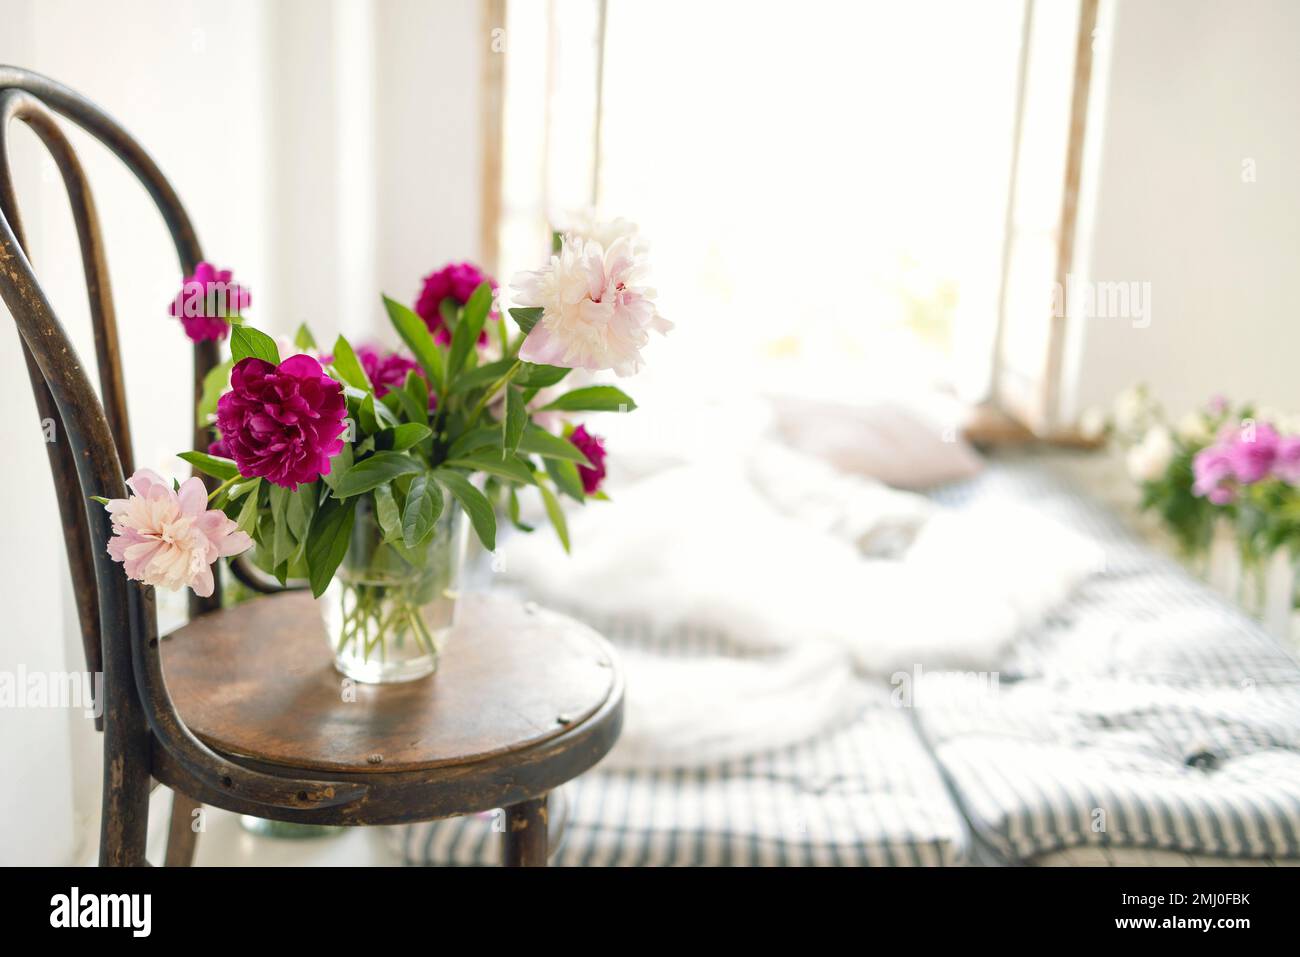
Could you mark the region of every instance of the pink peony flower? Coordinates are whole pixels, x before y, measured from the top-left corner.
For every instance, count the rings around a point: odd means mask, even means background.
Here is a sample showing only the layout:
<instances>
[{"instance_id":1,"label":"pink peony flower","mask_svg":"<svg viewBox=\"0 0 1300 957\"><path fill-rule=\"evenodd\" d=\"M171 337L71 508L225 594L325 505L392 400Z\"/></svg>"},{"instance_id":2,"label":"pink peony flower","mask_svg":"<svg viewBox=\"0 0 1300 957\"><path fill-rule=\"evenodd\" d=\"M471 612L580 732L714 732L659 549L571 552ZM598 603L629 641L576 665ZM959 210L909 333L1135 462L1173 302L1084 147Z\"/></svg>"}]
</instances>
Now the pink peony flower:
<instances>
[{"instance_id":1,"label":"pink peony flower","mask_svg":"<svg viewBox=\"0 0 1300 957\"><path fill-rule=\"evenodd\" d=\"M228 459L232 457L230 451L225 442L224 438L219 436L210 443L207 450L209 455L217 456Z\"/></svg>"},{"instance_id":2,"label":"pink peony flower","mask_svg":"<svg viewBox=\"0 0 1300 957\"><path fill-rule=\"evenodd\" d=\"M1277 446L1277 453L1273 468L1276 476L1283 481L1292 485L1300 485L1300 436L1287 436L1279 440Z\"/></svg>"},{"instance_id":3,"label":"pink peony flower","mask_svg":"<svg viewBox=\"0 0 1300 957\"><path fill-rule=\"evenodd\" d=\"M653 290L637 284L646 270L645 258L634 238L625 236L615 240L606 251L599 243L567 235L560 251L543 270L518 274L512 281L518 307L541 307L544 311L523 342L519 358L535 363L594 370L613 369L619 376L633 375L641 366L640 352L648 341L649 328L665 334L673 326L656 312Z\"/></svg>"},{"instance_id":4,"label":"pink peony flower","mask_svg":"<svg viewBox=\"0 0 1300 957\"><path fill-rule=\"evenodd\" d=\"M421 292L414 307L414 311L423 318L436 342L444 344L451 340L441 314L441 304L446 299L451 299L457 306L463 306L482 282L487 280L493 290L497 290L497 282L471 262L451 263L424 278ZM485 330L479 337L478 346L487 345L488 336ZM489 316L489 320L495 320L497 314L494 310Z\"/></svg>"},{"instance_id":5,"label":"pink peony flower","mask_svg":"<svg viewBox=\"0 0 1300 957\"><path fill-rule=\"evenodd\" d=\"M292 489L330 472L330 459L342 450L347 407L340 384L324 373L319 361L307 355L296 355L277 365L249 356L236 363L231 374L231 388L218 402L218 425L225 444L244 477L262 476L275 484Z\"/></svg>"},{"instance_id":6,"label":"pink peony flower","mask_svg":"<svg viewBox=\"0 0 1300 957\"><path fill-rule=\"evenodd\" d=\"M402 388L410 371L414 371L423 378L427 377L422 367L414 360L398 352L383 352L372 346L364 345L355 349L358 359L375 389L375 398L382 398L393 388ZM431 409L436 407L436 396L431 393L429 405Z\"/></svg>"},{"instance_id":7,"label":"pink peony flower","mask_svg":"<svg viewBox=\"0 0 1300 957\"><path fill-rule=\"evenodd\" d=\"M1231 457L1222 446L1211 446L1197 453L1193 460L1193 470L1194 476L1193 493L1198 496L1207 498L1216 505L1227 505L1236 499L1236 489L1232 483L1233 475L1233 467Z\"/></svg>"},{"instance_id":8,"label":"pink peony flower","mask_svg":"<svg viewBox=\"0 0 1300 957\"><path fill-rule=\"evenodd\" d=\"M605 463L606 453L603 438L588 433L584 426L578 426L569 437L570 441L584 454L591 463L592 467L578 465L578 469L586 494L591 495L598 491L606 475Z\"/></svg>"},{"instance_id":9,"label":"pink peony flower","mask_svg":"<svg viewBox=\"0 0 1300 957\"><path fill-rule=\"evenodd\" d=\"M169 314L180 319L187 335L193 341L222 340L228 335L230 326L227 318L240 315L251 303L251 295L247 289L233 282L231 270L218 270L209 262L201 262L196 265L194 274L184 279L182 288L169 307Z\"/></svg>"},{"instance_id":10,"label":"pink peony flower","mask_svg":"<svg viewBox=\"0 0 1300 957\"><path fill-rule=\"evenodd\" d=\"M1274 428L1266 423L1258 423L1253 426L1253 432L1243 432L1227 448L1226 452L1236 478L1243 484L1252 484L1261 480L1270 474L1277 456L1279 436Z\"/></svg>"},{"instance_id":11,"label":"pink peony flower","mask_svg":"<svg viewBox=\"0 0 1300 957\"><path fill-rule=\"evenodd\" d=\"M200 597L210 596L215 588L211 566L218 558L237 555L253 545L252 539L221 511L207 508L207 491L200 478L189 478L176 492L158 473L141 468L126 483L135 494L131 498L110 500L105 507L111 516L113 533L106 548L113 560L122 563L129 579L174 591L188 585Z\"/></svg>"}]
</instances>

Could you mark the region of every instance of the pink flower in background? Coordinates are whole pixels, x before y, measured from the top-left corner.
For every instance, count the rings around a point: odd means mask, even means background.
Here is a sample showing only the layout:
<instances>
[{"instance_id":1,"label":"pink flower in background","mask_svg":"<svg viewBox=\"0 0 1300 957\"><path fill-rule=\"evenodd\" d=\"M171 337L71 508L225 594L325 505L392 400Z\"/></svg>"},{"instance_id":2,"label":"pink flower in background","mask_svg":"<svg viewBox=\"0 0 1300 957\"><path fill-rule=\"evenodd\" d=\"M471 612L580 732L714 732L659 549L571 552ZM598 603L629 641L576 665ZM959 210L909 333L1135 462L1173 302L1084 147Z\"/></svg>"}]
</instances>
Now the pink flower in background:
<instances>
[{"instance_id":1,"label":"pink flower in background","mask_svg":"<svg viewBox=\"0 0 1300 957\"><path fill-rule=\"evenodd\" d=\"M1244 430L1226 449L1235 477L1244 484L1252 484L1265 478L1270 474L1277 456L1279 437L1275 429L1267 423L1258 423L1253 426L1253 431Z\"/></svg>"},{"instance_id":2,"label":"pink flower in background","mask_svg":"<svg viewBox=\"0 0 1300 957\"><path fill-rule=\"evenodd\" d=\"M147 469L140 469L126 482L134 494L131 498L110 500L105 507L111 517L113 534L106 548L113 560L123 563L127 578L174 591L188 585L200 597L210 596L215 588L211 566L218 558L237 555L253 545L251 538L220 510L207 509L207 491L201 479L194 477L183 483L178 492L157 473Z\"/></svg>"},{"instance_id":3,"label":"pink flower in background","mask_svg":"<svg viewBox=\"0 0 1300 957\"><path fill-rule=\"evenodd\" d=\"M578 465L578 470L586 494L591 495L598 491L606 475L605 463L606 453L603 439L587 432L584 426L578 426L568 438L586 456L592 467Z\"/></svg>"},{"instance_id":4,"label":"pink flower in background","mask_svg":"<svg viewBox=\"0 0 1300 957\"><path fill-rule=\"evenodd\" d=\"M648 342L650 328L665 334L673 326L657 313L652 289L638 285L646 270L645 256L632 237L617 238L606 251L599 243L567 235L560 251L543 270L517 274L512 281L517 307L542 307L543 313L526 337L518 355L527 362L593 370L611 369L621 376L633 375L641 366L640 352Z\"/></svg>"},{"instance_id":5,"label":"pink flower in background","mask_svg":"<svg viewBox=\"0 0 1300 957\"><path fill-rule=\"evenodd\" d=\"M1213 416L1223 415L1227 412L1229 405L1228 399L1221 394L1216 394L1207 401L1206 408L1207 412Z\"/></svg>"},{"instance_id":6,"label":"pink flower in background","mask_svg":"<svg viewBox=\"0 0 1300 957\"><path fill-rule=\"evenodd\" d=\"M340 384L324 372L318 359L298 354L276 365L250 356L235 364L231 374L231 388L218 402L217 422L224 442L243 477L259 476L290 490L330 472L330 459L342 450L347 407Z\"/></svg>"},{"instance_id":7,"label":"pink flower in background","mask_svg":"<svg viewBox=\"0 0 1300 957\"><path fill-rule=\"evenodd\" d=\"M380 399L392 389L403 387L409 372L414 371L423 378L427 377L422 367L414 360L397 352L384 352L372 346L364 345L355 349L358 359L375 389L375 396ZM436 407L436 396L430 393L430 408Z\"/></svg>"},{"instance_id":8,"label":"pink flower in background","mask_svg":"<svg viewBox=\"0 0 1300 957\"><path fill-rule=\"evenodd\" d=\"M413 310L422 317L437 342L444 344L450 341L450 336L441 314L441 304L446 299L451 299L457 306L463 306L482 282L487 281L493 290L497 290L497 282L471 262L451 263L424 278L422 288ZM478 345L483 346L489 341L485 330L479 337ZM494 320L497 314L493 312L489 318Z\"/></svg>"},{"instance_id":9,"label":"pink flower in background","mask_svg":"<svg viewBox=\"0 0 1300 957\"><path fill-rule=\"evenodd\" d=\"M238 316L251 304L251 295L247 289L233 282L231 270L219 270L209 262L201 262L196 265L194 274L184 279L182 288L169 307L169 314L180 319L187 335L192 341L223 340L229 333L229 317Z\"/></svg>"},{"instance_id":10,"label":"pink flower in background","mask_svg":"<svg viewBox=\"0 0 1300 957\"><path fill-rule=\"evenodd\" d=\"M1280 439L1277 445L1277 453L1274 465L1274 473L1279 479L1292 485L1300 485L1300 436L1288 436Z\"/></svg>"},{"instance_id":11,"label":"pink flower in background","mask_svg":"<svg viewBox=\"0 0 1300 957\"><path fill-rule=\"evenodd\" d=\"M1193 491L1195 495L1207 498L1216 505L1225 505L1235 500L1237 490L1232 486L1233 470L1230 455L1220 446L1212 446L1198 452L1193 459L1194 484Z\"/></svg>"}]
</instances>

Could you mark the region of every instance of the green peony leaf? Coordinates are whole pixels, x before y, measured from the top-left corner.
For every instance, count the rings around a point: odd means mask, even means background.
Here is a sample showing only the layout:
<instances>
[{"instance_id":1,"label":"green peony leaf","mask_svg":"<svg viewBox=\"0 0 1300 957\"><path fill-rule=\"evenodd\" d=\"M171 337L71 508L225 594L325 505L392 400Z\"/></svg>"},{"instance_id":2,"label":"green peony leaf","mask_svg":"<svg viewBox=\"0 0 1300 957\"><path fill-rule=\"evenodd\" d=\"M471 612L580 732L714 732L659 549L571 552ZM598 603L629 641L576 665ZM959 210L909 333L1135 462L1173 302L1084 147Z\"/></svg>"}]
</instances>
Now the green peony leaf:
<instances>
[{"instance_id":1,"label":"green peony leaf","mask_svg":"<svg viewBox=\"0 0 1300 957\"><path fill-rule=\"evenodd\" d=\"M403 423L392 428L386 429L379 435L381 442L391 441L390 448L394 451L403 451L411 448L432 435L431 429L426 425L418 423Z\"/></svg>"},{"instance_id":2,"label":"green peony leaf","mask_svg":"<svg viewBox=\"0 0 1300 957\"><path fill-rule=\"evenodd\" d=\"M391 322L398 333L427 374L429 382L436 393L441 394L445 383L445 366L442 349L435 342L422 318L403 305L384 295L383 302Z\"/></svg>"},{"instance_id":3,"label":"green peony leaf","mask_svg":"<svg viewBox=\"0 0 1300 957\"><path fill-rule=\"evenodd\" d=\"M547 515L566 553L570 552L570 542L566 519L562 508L557 498L545 484L538 482L538 489L541 494Z\"/></svg>"},{"instance_id":4,"label":"green peony leaf","mask_svg":"<svg viewBox=\"0 0 1300 957\"><path fill-rule=\"evenodd\" d=\"M413 474L423 471L423 466L413 457L397 452L378 452L369 458L358 462L336 479L333 487L337 498L348 499L361 494L402 475Z\"/></svg>"},{"instance_id":5,"label":"green peony leaf","mask_svg":"<svg viewBox=\"0 0 1300 957\"><path fill-rule=\"evenodd\" d=\"M556 384L566 377L572 370L568 368L546 365L529 363L525 362L515 377L514 382L522 387L538 389L548 387Z\"/></svg>"},{"instance_id":6,"label":"green peony leaf","mask_svg":"<svg viewBox=\"0 0 1300 957\"><path fill-rule=\"evenodd\" d=\"M505 459L517 450L528 420L528 414L522 398L522 390L508 385L505 391L505 414L502 426L502 459Z\"/></svg>"},{"instance_id":7,"label":"green peony leaf","mask_svg":"<svg viewBox=\"0 0 1300 957\"><path fill-rule=\"evenodd\" d=\"M305 323L301 323L295 333L294 339L294 343L297 348L305 352L312 352L319 351L314 337Z\"/></svg>"},{"instance_id":8,"label":"green peony leaf","mask_svg":"<svg viewBox=\"0 0 1300 957\"><path fill-rule=\"evenodd\" d=\"M544 310L540 307L531 307L529 308L509 308L509 313L525 334L529 333L535 325L542 317Z\"/></svg>"},{"instance_id":9,"label":"green peony leaf","mask_svg":"<svg viewBox=\"0 0 1300 957\"><path fill-rule=\"evenodd\" d=\"M430 473L423 473L413 478L407 494L406 504L402 517L402 539L406 548L412 549L424 542L432 532L443 507L443 497L439 486L432 478Z\"/></svg>"},{"instance_id":10,"label":"green peony leaf","mask_svg":"<svg viewBox=\"0 0 1300 957\"><path fill-rule=\"evenodd\" d=\"M586 497L581 478L573 461L548 458L543 461L547 472L555 482L560 491L579 502L584 502Z\"/></svg>"},{"instance_id":11,"label":"green peony leaf","mask_svg":"<svg viewBox=\"0 0 1300 957\"><path fill-rule=\"evenodd\" d=\"M374 388L349 342L343 335L339 335L334 343L332 363L333 367L343 379L344 383L373 394Z\"/></svg>"},{"instance_id":12,"label":"green peony leaf","mask_svg":"<svg viewBox=\"0 0 1300 957\"><path fill-rule=\"evenodd\" d=\"M461 474L447 469L437 469L432 473L435 479L455 497L469 518L480 541L490 551L495 551L496 521L494 509L488 499Z\"/></svg>"},{"instance_id":13,"label":"green peony leaf","mask_svg":"<svg viewBox=\"0 0 1300 957\"><path fill-rule=\"evenodd\" d=\"M200 428L210 426L216 413L219 399L229 385L230 373L235 360L230 359L212 368L204 377L201 396L196 409L196 423Z\"/></svg>"},{"instance_id":14,"label":"green peony leaf","mask_svg":"<svg viewBox=\"0 0 1300 957\"><path fill-rule=\"evenodd\" d=\"M277 366L280 361L278 349L274 339L252 327L244 325L234 325L231 332L231 351L233 363L237 363L245 358L256 357Z\"/></svg>"},{"instance_id":15,"label":"green peony leaf","mask_svg":"<svg viewBox=\"0 0 1300 957\"><path fill-rule=\"evenodd\" d=\"M513 453L503 460L500 453L494 450L482 450L454 459L449 458L444 464L448 467L465 469L475 472L480 471L523 484L533 484L535 480L531 469Z\"/></svg>"},{"instance_id":16,"label":"green peony leaf","mask_svg":"<svg viewBox=\"0 0 1300 957\"><path fill-rule=\"evenodd\" d=\"M546 410L563 411L594 411L627 412L635 410L636 406L635 402L621 390L614 386L598 385L576 389L565 394L542 408Z\"/></svg>"},{"instance_id":17,"label":"green peony leaf","mask_svg":"<svg viewBox=\"0 0 1300 957\"><path fill-rule=\"evenodd\" d=\"M198 471L225 481L239 476L238 466L232 460L197 451L184 451L177 456L192 465Z\"/></svg>"},{"instance_id":18,"label":"green peony leaf","mask_svg":"<svg viewBox=\"0 0 1300 957\"><path fill-rule=\"evenodd\" d=\"M342 502L330 497L320 508L309 535L305 554L309 569L309 581L313 595L318 598L324 593L349 547L355 515L356 500Z\"/></svg>"},{"instance_id":19,"label":"green peony leaf","mask_svg":"<svg viewBox=\"0 0 1300 957\"><path fill-rule=\"evenodd\" d=\"M592 465L583 452L567 439L556 435L534 424L530 423L525 429L518 448L521 452L539 455L544 458L552 458L568 460L588 467Z\"/></svg>"}]
</instances>

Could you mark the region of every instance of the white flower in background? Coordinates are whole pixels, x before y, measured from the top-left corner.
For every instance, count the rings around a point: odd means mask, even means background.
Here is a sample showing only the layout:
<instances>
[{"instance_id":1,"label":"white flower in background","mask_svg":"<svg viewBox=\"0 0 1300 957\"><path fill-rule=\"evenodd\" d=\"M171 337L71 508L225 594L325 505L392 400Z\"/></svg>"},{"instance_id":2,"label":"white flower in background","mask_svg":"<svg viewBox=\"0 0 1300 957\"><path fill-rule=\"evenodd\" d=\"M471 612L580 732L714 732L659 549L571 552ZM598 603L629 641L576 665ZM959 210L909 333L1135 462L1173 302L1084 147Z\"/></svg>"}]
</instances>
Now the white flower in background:
<instances>
[{"instance_id":1,"label":"white flower in background","mask_svg":"<svg viewBox=\"0 0 1300 957\"><path fill-rule=\"evenodd\" d=\"M1149 400L1144 386L1134 386L1123 391L1115 400L1114 416L1117 429L1123 434L1132 436L1140 433L1148 421L1151 410Z\"/></svg>"},{"instance_id":2,"label":"white flower in background","mask_svg":"<svg viewBox=\"0 0 1300 957\"><path fill-rule=\"evenodd\" d=\"M1129 450L1125 460L1131 477L1138 482L1155 481L1163 477L1173 457L1175 450L1172 436L1164 426L1156 425L1147 431L1141 442Z\"/></svg>"},{"instance_id":3,"label":"white flower in background","mask_svg":"<svg viewBox=\"0 0 1300 957\"><path fill-rule=\"evenodd\" d=\"M648 251L648 243L639 236L639 227L626 219L600 220L594 208L588 208L572 214L560 226L559 231L565 235L599 243L603 249L610 249L618 239L632 239L635 250L642 254Z\"/></svg>"},{"instance_id":4,"label":"white flower in background","mask_svg":"<svg viewBox=\"0 0 1300 957\"><path fill-rule=\"evenodd\" d=\"M1100 440L1104 436L1108 424L1105 410L1094 406L1084 410L1080 416L1078 426L1080 436L1086 441L1093 442Z\"/></svg>"},{"instance_id":5,"label":"white flower in background","mask_svg":"<svg viewBox=\"0 0 1300 957\"><path fill-rule=\"evenodd\" d=\"M566 235L561 249L542 270L517 274L511 281L516 307L539 307L544 311L525 339L518 355L529 362L596 371L610 369L620 376L633 375L642 366L640 353L648 341L648 329L666 333L673 325L658 314L654 301L654 290L638 284L648 270L646 260L631 237L616 238L607 249L599 242Z\"/></svg>"},{"instance_id":6,"label":"white flower in background","mask_svg":"<svg viewBox=\"0 0 1300 957\"><path fill-rule=\"evenodd\" d=\"M1196 444L1206 444L1213 440L1213 434L1209 423L1201 412L1189 412L1180 419L1176 427L1176 434L1186 442Z\"/></svg>"}]
</instances>

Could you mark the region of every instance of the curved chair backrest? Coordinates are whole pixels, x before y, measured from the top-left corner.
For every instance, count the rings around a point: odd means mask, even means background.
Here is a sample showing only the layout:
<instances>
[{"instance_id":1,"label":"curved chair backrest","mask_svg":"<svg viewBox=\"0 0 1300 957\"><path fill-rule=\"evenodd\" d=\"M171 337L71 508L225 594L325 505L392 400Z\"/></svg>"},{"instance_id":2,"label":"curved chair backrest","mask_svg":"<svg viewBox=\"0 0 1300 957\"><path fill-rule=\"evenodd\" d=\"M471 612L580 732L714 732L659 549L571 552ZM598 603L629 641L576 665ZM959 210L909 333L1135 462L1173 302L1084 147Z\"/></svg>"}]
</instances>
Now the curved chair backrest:
<instances>
[{"instance_id":1,"label":"curved chair backrest","mask_svg":"<svg viewBox=\"0 0 1300 957\"><path fill-rule=\"evenodd\" d=\"M105 549L112 527L106 511L87 496L126 497L125 473L131 470L130 435L113 306L95 207L81 165L53 114L61 114L96 137L121 159L145 187L169 227L183 274L190 275L202 257L192 226L174 190L139 144L97 106L60 84L31 71L0 65L0 295L17 323L40 417L54 422L56 440L47 446L59 500L88 670L104 674L102 703L105 758L101 864L142 863L153 740L200 782L217 791L227 790L269 805L299 808L353 800L365 789L267 776L229 761L200 743L180 720L162 679L152 588L130 582ZM69 196L80 245L93 322L102 402L33 271L27 252L9 164L7 130L15 118L31 127L56 161ZM194 379L196 404L205 374L219 362L217 343L207 342L195 346ZM209 599L192 599L191 611L199 613L220 607L219 590ZM205 439L196 429L196 445Z\"/></svg>"},{"instance_id":2,"label":"curved chair backrest","mask_svg":"<svg viewBox=\"0 0 1300 957\"><path fill-rule=\"evenodd\" d=\"M97 465L116 473L117 485L132 468L131 441L112 296L93 199L79 162L51 111L64 115L95 136L120 157L151 194L172 235L183 274L190 274L202 255L190 221L172 187L142 148L98 107L59 84L28 71L0 65L0 253L9 268L0 271L0 286L19 326L40 418L54 423L54 441L47 444L56 486L62 490L80 486L83 496L59 495L59 501L88 670L99 671L103 658L96 585L85 495L108 494L111 487L83 466ZM8 129L15 118L30 126L56 161L68 193L80 244L94 332L102 399L101 406L31 270L9 165ZM195 396L199 394L204 374L218 361L216 343L201 343L195 350ZM196 605L195 613L219 606L218 596Z\"/></svg>"}]
</instances>

